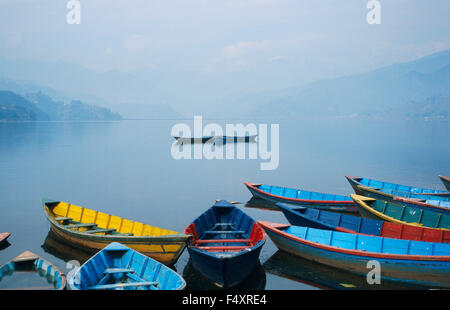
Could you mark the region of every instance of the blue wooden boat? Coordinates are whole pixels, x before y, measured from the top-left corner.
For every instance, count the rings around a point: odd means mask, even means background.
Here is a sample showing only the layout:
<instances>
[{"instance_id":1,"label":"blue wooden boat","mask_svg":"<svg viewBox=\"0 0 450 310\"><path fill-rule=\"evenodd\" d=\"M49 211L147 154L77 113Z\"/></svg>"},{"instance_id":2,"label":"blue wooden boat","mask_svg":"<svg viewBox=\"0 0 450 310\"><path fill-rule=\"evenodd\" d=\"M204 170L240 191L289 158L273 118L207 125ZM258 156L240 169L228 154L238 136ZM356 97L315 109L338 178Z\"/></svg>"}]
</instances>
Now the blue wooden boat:
<instances>
[{"instance_id":1,"label":"blue wooden boat","mask_svg":"<svg viewBox=\"0 0 450 310\"><path fill-rule=\"evenodd\" d=\"M357 212L354 202L349 196L329 194L290 188L245 182L244 183L255 198L260 198L275 203L279 202L305 206L332 211L347 212Z\"/></svg>"},{"instance_id":2,"label":"blue wooden boat","mask_svg":"<svg viewBox=\"0 0 450 310\"><path fill-rule=\"evenodd\" d=\"M26 251L14 258L4 265L0 267L0 289L27 290L63 290L66 285L66 278L59 268L35 254L29 251Z\"/></svg>"},{"instance_id":3,"label":"blue wooden boat","mask_svg":"<svg viewBox=\"0 0 450 310\"><path fill-rule=\"evenodd\" d=\"M180 290L184 288L186 284L183 278L173 270L151 258L140 253L117 242L113 242L100 251L83 264L68 280L68 288L72 290Z\"/></svg>"},{"instance_id":4,"label":"blue wooden boat","mask_svg":"<svg viewBox=\"0 0 450 310\"><path fill-rule=\"evenodd\" d=\"M184 232L193 236L188 243L188 249L193 267L216 285L223 287L231 287L237 285L249 275L259 265L259 256L261 249L265 242L265 235L263 230L253 219L236 207L227 201L222 200L217 202L210 208L188 225Z\"/></svg>"},{"instance_id":5,"label":"blue wooden boat","mask_svg":"<svg viewBox=\"0 0 450 310\"><path fill-rule=\"evenodd\" d=\"M345 214L341 214L328 211L313 209L303 207L291 208L290 206L280 203L276 204L283 213L291 225L308 227L320 229L345 232L377 236L398 239L421 241L450 243L450 231L442 229L429 228L425 227L420 227L413 225L394 223L381 220L366 218Z\"/></svg>"},{"instance_id":6,"label":"blue wooden boat","mask_svg":"<svg viewBox=\"0 0 450 310\"><path fill-rule=\"evenodd\" d=\"M439 177L448 191L450 191L450 178L445 176L439 175Z\"/></svg>"},{"instance_id":7,"label":"blue wooden boat","mask_svg":"<svg viewBox=\"0 0 450 310\"><path fill-rule=\"evenodd\" d=\"M373 269L367 264L376 261L381 265L379 269L381 279L405 282L420 285L444 288L450 288L450 243L436 243L420 241L403 240L318 229L259 221L258 223L262 226L271 239L280 250L320 263L366 276Z\"/></svg>"},{"instance_id":8,"label":"blue wooden boat","mask_svg":"<svg viewBox=\"0 0 450 310\"><path fill-rule=\"evenodd\" d=\"M381 181L371 179L367 178L346 176L348 181L356 193L360 195L367 196L372 198L388 200L392 200L392 197L399 196L397 197L409 198L433 201L438 200L446 202L450 202L450 191L446 191L416 187L403 185ZM367 189L371 190L372 195L376 195L379 197L374 197L368 196Z\"/></svg>"}]
</instances>

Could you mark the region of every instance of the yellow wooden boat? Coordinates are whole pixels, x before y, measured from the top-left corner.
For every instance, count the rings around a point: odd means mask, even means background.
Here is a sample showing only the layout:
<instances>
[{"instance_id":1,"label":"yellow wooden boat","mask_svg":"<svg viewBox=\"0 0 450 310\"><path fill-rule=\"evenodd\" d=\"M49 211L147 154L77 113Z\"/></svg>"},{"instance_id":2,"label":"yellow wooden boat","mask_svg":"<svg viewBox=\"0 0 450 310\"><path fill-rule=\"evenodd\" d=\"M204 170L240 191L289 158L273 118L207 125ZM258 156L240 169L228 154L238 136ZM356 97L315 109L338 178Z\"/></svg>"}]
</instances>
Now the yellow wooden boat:
<instances>
[{"instance_id":1,"label":"yellow wooden boat","mask_svg":"<svg viewBox=\"0 0 450 310\"><path fill-rule=\"evenodd\" d=\"M98 252L111 242L119 242L166 265L174 265L185 248L190 235L184 234L126 219L120 217L89 209L64 202L47 199L43 198L42 203L44 213L51 225L51 230L60 238L72 245L76 247L94 252Z\"/></svg>"}]
</instances>

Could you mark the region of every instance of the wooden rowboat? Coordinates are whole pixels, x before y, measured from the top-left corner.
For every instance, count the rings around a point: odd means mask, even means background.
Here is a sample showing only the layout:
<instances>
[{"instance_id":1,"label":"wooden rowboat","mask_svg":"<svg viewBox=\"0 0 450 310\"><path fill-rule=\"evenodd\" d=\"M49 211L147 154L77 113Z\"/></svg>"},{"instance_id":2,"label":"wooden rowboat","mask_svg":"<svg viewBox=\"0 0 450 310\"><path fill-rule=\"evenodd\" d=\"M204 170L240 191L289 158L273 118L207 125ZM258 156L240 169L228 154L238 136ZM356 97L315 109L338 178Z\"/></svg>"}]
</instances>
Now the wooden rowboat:
<instances>
[{"instance_id":1,"label":"wooden rowboat","mask_svg":"<svg viewBox=\"0 0 450 310\"><path fill-rule=\"evenodd\" d=\"M329 194L307 191L298 189L259 184L243 182L255 198L260 198L275 203L279 202L305 206L332 211L351 212L357 212L353 200L348 196Z\"/></svg>"},{"instance_id":2,"label":"wooden rowboat","mask_svg":"<svg viewBox=\"0 0 450 310\"><path fill-rule=\"evenodd\" d=\"M365 178L357 177L345 176L348 181L354 190L356 194L368 196L367 189L371 189L371 193L374 197L371 198L390 200L396 196L408 198L427 200L433 200L450 201L450 191L446 191L402 185Z\"/></svg>"},{"instance_id":3,"label":"wooden rowboat","mask_svg":"<svg viewBox=\"0 0 450 310\"><path fill-rule=\"evenodd\" d=\"M381 220L360 217L321 210L313 209L302 207L294 208L278 203L277 205L284 214L290 224L296 226L301 226L329 230L346 232L384 237L397 239L421 241L450 243L450 231L423 227L419 227L415 225L394 223ZM357 202L364 203L358 200Z\"/></svg>"},{"instance_id":4,"label":"wooden rowboat","mask_svg":"<svg viewBox=\"0 0 450 310\"><path fill-rule=\"evenodd\" d=\"M150 258L119 243L113 242L108 245L87 261L68 279L68 288L72 290L176 290L180 290L184 288L186 284L183 278L170 268Z\"/></svg>"},{"instance_id":5,"label":"wooden rowboat","mask_svg":"<svg viewBox=\"0 0 450 310\"><path fill-rule=\"evenodd\" d=\"M0 233L0 245L4 242L6 242L8 238L11 234L12 233L6 232L2 233Z\"/></svg>"},{"instance_id":6,"label":"wooden rowboat","mask_svg":"<svg viewBox=\"0 0 450 310\"><path fill-rule=\"evenodd\" d=\"M263 230L253 219L230 203L226 201L222 200L215 204L186 227L185 233L193 235L188 244L188 249L193 267L216 285L223 287L229 287L237 285L249 275L257 266L259 262L259 256L261 249L265 242L265 235Z\"/></svg>"},{"instance_id":7,"label":"wooden rowboat","mask_svg":"<svg viewBox=\"0 0 450 310\"><path fill-rule=\"evenodd\" d=\"M450 288L450 243L436 243L420 241L402 240L380 237L318 229L259 221L258 223L262 226L271 239L279 249L300 257L323 264L355 273L368 277L368 273L373 269L369 263L376 261L379 265L380 279L400 281L421 285L446 288Z\"/></svg>"},{"instance_id":8,"label":"wooden rowboat","mask_svg":"<svg viewBox=\"0 0 450 310\"><path fill-rule=\"evenodd\" d=\"M58 268L49 262L35 254L29 251L26 251L14 258L4 265L0 267L0 289L25 290L61 290L65 288L66 282L66 277Z\"/></svg>"},{"instance_id":9,"label":"wooden rowboat","mask_svg":"<svg viewBox=\"0 0 450 310\"><path fill-rule=\"evenodd\" d=\"M175 139L180 143L186 143L190 144L199 143L224 143L222 144L233 142L255 142L256 140L257 135L248 135L244 136L214 136L192 137L186 137L174 136Z\"/></svg>"},{"instance_id":10,"label":"wooden rowboat","mask_svg":"<svg viewBox=\"0 0 450 310\"><path fill-rule=\"evenodd\" d=\"M439 175L440 178L447 190L450 191L450 178L445 176Z\"/></svg>"},{"instance_id":11,"label":"wooden rowboat","mask_svg":"<svg viewBox=\"0 0 450 310\"><path fill-rule=\"evenodd\" d=\"M157 227L126 219L116 216L70 204L65 202L43 199L42 204L44 211L46 217L50 223L52 231L60 238L72 245L79 248L96 252L102 249L111 242L119 242L141 253L151 257L162 263L169 265L174 265L185 248L189 235L178 233L174 231Z\"/></svg>"},{"instance_id":12,"label":"wooden rowboat","mask_svg":"<svg viewBox=\"0 0 450 310\"><path fill-rule=\"evenodd\" d=\"M450 230L450 214L445 212L434 210L427 208L421 208L413 204L405 206L405 205L395 202L390 202L353 194L350 195L357 205L358 210L361 215L368 218L377 219L402 224L407 224L415 226Z\"/></svg>"}]
</instances>

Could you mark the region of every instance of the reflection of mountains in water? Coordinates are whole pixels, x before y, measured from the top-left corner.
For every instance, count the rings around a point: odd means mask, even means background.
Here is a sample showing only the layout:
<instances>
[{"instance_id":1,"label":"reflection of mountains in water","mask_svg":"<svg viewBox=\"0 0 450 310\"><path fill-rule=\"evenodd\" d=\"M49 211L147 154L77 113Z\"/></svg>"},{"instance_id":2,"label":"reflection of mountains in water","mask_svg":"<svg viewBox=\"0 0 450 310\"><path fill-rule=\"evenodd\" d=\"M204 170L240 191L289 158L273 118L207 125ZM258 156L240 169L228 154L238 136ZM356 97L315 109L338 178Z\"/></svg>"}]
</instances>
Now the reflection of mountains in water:
<instances>
[{"instance_id":1,"label":"reflection of mountains in water","mask_svg":"<svg viewBox=\"0 0 450 310\"><path fill-rule=\"evenodd\" d=\"M92 257L93 253L79 249L80 248L75 248L64 242L52 231L50 230L47 236L43 245L41 246L44 250L46 252L66 262L73 260L77 260L82 264L86 261L91 257Z\"/></svg>"},{"instance_id":2,"label":"reflection of mountains in water","mask_svg":"<svg viewBox=\"0 0 450 310\"><path fill-rule=\"evenodd\" d=\"M263 265L264 269L268 272L275 275L322 289L333 289L348 290L348 289L359 290L375 289L386 290L424 289L422 287L404 283L394 282L382 279L380 284L375 284L371 285L366 282L366 277L357 275L352 273L320 264L301 258L292 255L282 251L278 251L268 259Z\"/></svg>"},{"instance_id":3,"label":"reflection of mountains in water","mask_svg":"<svg viewBox=\"0 0 450 310\"><path fill-rule=\"evenodd\" d=\"M263 268L259 262L256 268L248 277L238 284L232 287L222 288L216 285L210 281L206 278L194 268L190 259L183 272L183 277L187 283L186 290L220 290L224 289L231 290L264 290L266 285L266 277L265 272Z\"/></svg>"}]
</instances>

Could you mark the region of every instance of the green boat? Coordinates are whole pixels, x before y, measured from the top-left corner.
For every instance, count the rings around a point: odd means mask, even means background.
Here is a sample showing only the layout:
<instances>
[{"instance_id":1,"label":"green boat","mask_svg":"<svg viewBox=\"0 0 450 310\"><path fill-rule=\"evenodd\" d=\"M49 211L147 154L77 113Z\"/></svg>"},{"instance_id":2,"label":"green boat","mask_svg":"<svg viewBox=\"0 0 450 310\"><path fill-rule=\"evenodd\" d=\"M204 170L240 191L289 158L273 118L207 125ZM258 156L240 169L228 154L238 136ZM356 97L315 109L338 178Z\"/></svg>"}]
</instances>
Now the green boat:
<instances>
[{"instance_id":1,"label":"green boat","mask_svg":"<svg viewBox=\"0 0 450 310\"><path fill-rule=\"evenodd\" d=\"M450 230L450 215L446 213L438 211L433 211L429 209L411 206L407 206L397 203L385 201L363 196L351 194L351 198L355 201L358 211L363 217L382 220L402 224L407 224L422 227L436 228L446 230Z\"/></svg>"}]
</instances>

